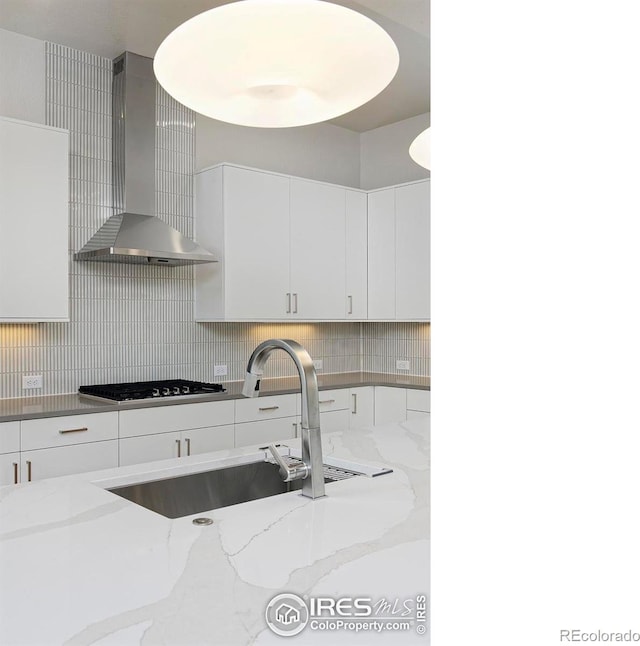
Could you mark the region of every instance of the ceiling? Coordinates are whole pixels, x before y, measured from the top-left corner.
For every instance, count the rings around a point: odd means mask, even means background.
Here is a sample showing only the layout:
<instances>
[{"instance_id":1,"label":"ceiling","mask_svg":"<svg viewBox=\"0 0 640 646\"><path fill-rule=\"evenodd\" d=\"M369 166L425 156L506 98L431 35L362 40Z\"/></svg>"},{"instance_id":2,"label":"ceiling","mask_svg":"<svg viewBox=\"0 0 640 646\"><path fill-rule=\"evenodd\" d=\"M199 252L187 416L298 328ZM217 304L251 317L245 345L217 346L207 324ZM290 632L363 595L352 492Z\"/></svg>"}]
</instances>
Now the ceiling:
<instances>
[{"instance_id":1,"label":"ceiling","mask_svg":"<svg viewBox=\"0 0 640 646\"><path fill-rule=\"evenodd\" d=\"M127 50L151 58L165 36L181 23L201 12L225 3L230 0L0 0L0 28L112 58ZM430 0L331 0L337 4L356 10L374 20L386 30L395 42L400 54L400 65L396 76L385 90L365 105L329 122L359 132L365 131L430 111L429 81L430 77L429 25Z\"/></svg>"}]
</instances>

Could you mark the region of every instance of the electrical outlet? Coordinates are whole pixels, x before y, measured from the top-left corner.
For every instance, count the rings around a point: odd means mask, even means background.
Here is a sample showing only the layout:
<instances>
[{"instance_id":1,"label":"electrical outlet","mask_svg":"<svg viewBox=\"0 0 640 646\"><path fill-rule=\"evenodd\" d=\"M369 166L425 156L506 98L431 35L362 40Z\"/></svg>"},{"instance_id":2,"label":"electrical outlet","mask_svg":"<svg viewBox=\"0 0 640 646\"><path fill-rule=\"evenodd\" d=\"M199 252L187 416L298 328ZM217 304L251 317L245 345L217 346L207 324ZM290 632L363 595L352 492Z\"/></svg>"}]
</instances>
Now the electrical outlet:
<instances>
[{"instance_id":1,"label":"electrical outlet","mask_svg":"<svg viewBox=\"0 0 640 646\"><path fill-rule=\"evenodd\" d=\"M33 389L42 389L43 385L43 375L31 375L29 376L23 376L22 383L22 390Z\"/></svg>"},{"instance_id":2,"label":"electrical outlet","mask_svg":"<svg viewBox=\"0 0 640 646\"><path fill-rule=\"evenodd\" d=\"M313 362L314 367L317 371L319 370L323 370L323 360L321 359L314 359Z\"/></svg>"},{"instance_id":3,"label":"electrical outlet","mask_svg":"<svg viewBox=\"0 0 640 646\"><path fill-rule=\"evenodd\" d=\"M214 365L214 376L217 377L226 376L227 374L227 367L226 363L221 365Z\"/></svg>"},{"instance_id":4,"label":"electrical outlet","mask_svg":"<svg viewBox=\"0 0 640 646\"><path fill-rule=\"evenodd\" d=\"M396 363L396 368L397 370L410 371L410 361L408 360L397 360Z\"/></svg>"}]
</instances>

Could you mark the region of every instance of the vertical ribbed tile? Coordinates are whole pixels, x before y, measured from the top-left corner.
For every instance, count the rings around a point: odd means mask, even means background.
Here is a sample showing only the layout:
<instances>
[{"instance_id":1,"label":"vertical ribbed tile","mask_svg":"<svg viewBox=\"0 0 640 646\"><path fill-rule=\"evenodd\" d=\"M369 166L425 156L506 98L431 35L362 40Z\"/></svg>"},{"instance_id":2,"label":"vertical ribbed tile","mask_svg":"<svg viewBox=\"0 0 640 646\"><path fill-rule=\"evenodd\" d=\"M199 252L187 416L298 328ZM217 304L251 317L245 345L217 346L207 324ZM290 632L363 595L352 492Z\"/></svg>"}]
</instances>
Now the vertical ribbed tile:
<instances>
[{"instance_id":1,"label":"vertical ribbed tile","mask_svg":"<svg viewBox=\"0 0 640 646\"><path fill-rule=\"evenodd\" d=\"M410 360L410 375L430 376L430 323L362 323L362 344L363 370L393 374L409 374L396 368L396 360Z\"/></svg>"},{"instance_id":2,"label":"vertical ribbed tile","mask_svg":"<svg viewBox=\"0 0 640 646\"><path fill-rule=\"evenodd\" d=\"M227 380L243 379L248 357L257 343L272 337L294 338L308 349L313 358L324 360L324 373L365 370L396 373L395 359L410 359L412 374L429 375L429 324L380 323L195 323L193 318L194 274L192 266L174 268L70 261L70 322L33 325L0 325L0 398L75 392L83 384L134 381L172 377L213 381L213 364L227 364ZM51 43L46 43L46 118L49 125L70 129L70 210L69 250L76 252L115 211L112 196L111 137L112 60ZM195 115L158 87L156 95L156 215L189 237L194 236L193 175L195 168ZM283 353L274 354L266 366L265 377L295 375L294 363ZM35 392L21 391L21 379L23 374L43 374L44 390Z\"/></svg>"}]
</instances>

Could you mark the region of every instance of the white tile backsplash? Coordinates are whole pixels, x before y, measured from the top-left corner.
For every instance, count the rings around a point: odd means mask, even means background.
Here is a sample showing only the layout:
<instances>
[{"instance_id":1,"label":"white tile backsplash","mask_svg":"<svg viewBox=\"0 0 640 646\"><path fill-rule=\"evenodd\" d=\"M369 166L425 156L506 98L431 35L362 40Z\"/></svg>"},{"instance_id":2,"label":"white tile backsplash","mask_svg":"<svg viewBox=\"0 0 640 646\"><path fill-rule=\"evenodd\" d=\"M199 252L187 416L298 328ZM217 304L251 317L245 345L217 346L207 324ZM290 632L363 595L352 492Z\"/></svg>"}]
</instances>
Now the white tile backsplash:
<instances>
[{"instance_id":1,"label":"white tile backsplash","mask_svg":"<svg viewBox=\"0 0 640 646\"><path fill-rule=\"evenodd\" d=\"M80 385L174 377L213 381L213 364L227 364L228 375L215 381L243 379L248 357L257 343L272 337L294 338L308 349L313 358L322 359L324 373L365 370L396 373L395 358L411 360L411 374L429 374L429 324L357 323L288 323L266 324L242 323L195 323L193 316L193 267L160 267L74 261L71 257L114 212L111 188L111 60L55 44L46 43L46 116L47 124L71 130L70 181L70 323L49 323L33 325L0 325L0 398L22 397L22 375L43 374L44 388L35 394L74 393ZM156 216L192 238L194 224L192 183L195 161L195 115L158 87L156 98ZM275 355L267 363L266 376L286 376L296 374L289 357Z\"/></svg>"}]
</instances>

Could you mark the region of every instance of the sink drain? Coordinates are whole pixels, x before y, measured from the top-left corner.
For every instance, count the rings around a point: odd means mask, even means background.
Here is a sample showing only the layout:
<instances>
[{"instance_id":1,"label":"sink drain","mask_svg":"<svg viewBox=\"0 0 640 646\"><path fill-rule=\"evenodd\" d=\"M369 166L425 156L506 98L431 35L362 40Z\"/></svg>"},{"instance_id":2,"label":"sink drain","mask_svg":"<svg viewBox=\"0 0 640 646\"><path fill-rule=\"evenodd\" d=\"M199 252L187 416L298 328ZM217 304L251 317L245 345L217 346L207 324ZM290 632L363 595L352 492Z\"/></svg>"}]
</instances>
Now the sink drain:
<instances>
[{"instance_id":1,"label":"sink drain","mask_svg":"<svg viewBox=\"0 0 640 646\"><path fill-rule=\"evenodd\" d=\"M201 518L196 518L192 521L194 525L202 526L209 525L213 524L213 519L204 517L199 517Z\"/></svg>"}]
</instances>

